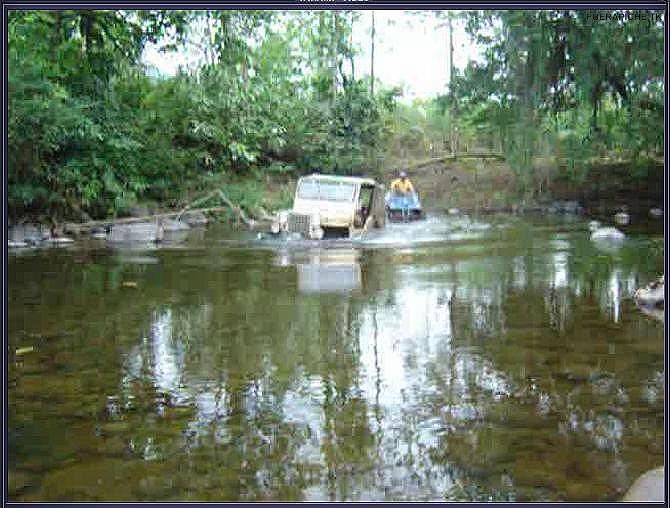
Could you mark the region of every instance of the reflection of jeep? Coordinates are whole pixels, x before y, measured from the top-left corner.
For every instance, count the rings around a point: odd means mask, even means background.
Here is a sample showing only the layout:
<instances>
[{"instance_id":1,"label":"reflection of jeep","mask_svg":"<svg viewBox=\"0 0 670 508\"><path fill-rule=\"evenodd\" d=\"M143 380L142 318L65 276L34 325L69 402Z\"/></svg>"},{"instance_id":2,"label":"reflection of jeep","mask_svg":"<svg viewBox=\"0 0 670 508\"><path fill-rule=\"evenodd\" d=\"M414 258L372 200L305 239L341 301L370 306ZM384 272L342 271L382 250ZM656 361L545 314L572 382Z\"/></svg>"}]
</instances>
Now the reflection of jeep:
<instances>
[{"instance_id":1,"label":"reflection of jeep","mask_svg":"<svg viewBox=\"0 0 670 508\"><path fill-rule=\"evenodd\" d=\"M278 213L272 225L272 233L298 233L310 239L320 239L326 236L353 236L374 227L382 229L385 225L384 190L383 186L368 178L313 174L299 179L292 210Z\"/></svg>"}]
</instances>

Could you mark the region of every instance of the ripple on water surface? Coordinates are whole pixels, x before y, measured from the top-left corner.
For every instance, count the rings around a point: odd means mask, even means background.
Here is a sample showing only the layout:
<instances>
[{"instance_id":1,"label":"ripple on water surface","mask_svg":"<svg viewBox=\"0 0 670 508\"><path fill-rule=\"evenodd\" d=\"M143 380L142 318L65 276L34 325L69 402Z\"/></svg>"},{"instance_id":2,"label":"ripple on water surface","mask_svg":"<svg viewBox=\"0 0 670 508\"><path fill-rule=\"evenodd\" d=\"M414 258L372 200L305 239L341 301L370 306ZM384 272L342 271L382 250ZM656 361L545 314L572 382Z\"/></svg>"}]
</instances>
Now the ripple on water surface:
<instances>
[{"instance_id":1,"label":"ripple on water surface","mask_svg":"<svg viewBox=\"0 0 670 508\"><path fill-rule=\"evenodd\" d=\"M24 253L9 258L8 454L10 499L21 501L248 501L355 500L596 501L616 501L639 474L663 462L664 426L663 323L636 309L631 294L663 270L663 250L641 231L610 253L590 242L587 221L498 216L478 218L461 216L390 225L358 240L286 241L212 227L175 248L126 249L85 248Z\"/></svg>"}]
</instances>

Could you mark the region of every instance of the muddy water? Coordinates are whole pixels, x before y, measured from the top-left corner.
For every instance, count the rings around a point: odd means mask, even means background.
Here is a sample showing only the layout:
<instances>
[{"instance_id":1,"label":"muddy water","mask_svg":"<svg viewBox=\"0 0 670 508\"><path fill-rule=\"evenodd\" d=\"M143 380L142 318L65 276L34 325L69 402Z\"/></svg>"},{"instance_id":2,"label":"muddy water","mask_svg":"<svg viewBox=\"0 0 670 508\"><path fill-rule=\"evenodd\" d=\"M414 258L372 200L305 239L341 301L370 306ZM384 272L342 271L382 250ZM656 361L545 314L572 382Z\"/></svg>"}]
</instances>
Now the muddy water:
<instances>
[{"instance_id":1,"label":"muddy water","mask_svg":"<svg viewBox=\"0 0 670 508\"><path fill-rule=\"evenodd\" d=\"M639 311L630 299L634 290L663 271L662 233L632 230L623 246L593 245L584 220L495 217L482 219L436 218L410 225L395 225L362 241L290 242L261 239L215 226L160 248L111 249L103 244L12 254L9 260L8 454L10 499L23 501L266 500L617 500L639 474L663 463L664 354L663 323Z\"/></svg>"}]
</instances>

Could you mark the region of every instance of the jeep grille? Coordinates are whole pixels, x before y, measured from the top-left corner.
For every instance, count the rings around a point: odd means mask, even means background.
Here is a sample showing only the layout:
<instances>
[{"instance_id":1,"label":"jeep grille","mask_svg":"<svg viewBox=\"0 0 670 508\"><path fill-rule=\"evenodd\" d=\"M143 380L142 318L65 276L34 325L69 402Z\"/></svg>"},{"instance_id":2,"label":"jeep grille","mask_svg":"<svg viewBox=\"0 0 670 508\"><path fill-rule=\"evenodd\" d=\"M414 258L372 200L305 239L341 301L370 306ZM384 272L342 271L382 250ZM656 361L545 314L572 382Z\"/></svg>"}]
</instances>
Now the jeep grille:
<instances>
[{"instance_id":1,"label":"jeep grille","mask_svg":"<svg viewBox=\"0 0 670 508\"><path fill-rule=\"evenodd\" d=\"M301 214L291 213L288 218L288 231L292 233L300 233L306 235L309 233L310 221L310 216Z\"/></svg>"}]
</instances>

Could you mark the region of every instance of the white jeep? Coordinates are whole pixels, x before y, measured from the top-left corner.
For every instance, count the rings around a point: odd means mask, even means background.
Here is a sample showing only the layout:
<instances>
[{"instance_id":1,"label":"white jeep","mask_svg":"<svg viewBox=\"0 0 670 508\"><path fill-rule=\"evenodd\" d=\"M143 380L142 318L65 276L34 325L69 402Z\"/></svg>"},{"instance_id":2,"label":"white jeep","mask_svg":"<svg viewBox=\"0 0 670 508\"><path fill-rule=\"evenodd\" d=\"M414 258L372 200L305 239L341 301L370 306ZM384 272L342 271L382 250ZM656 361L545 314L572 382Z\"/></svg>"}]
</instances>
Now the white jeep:
<instances>
[{"instance_id":1,"label":"white jeep","mask_svg":"<svg viewBox=\"0 0 670 508\"><path fill-rule=\"evenodd\" d=\"M271 225L271 230L274 234L285 233L298 233L309 239L321 239L326 235L344 236L353 237L373 227L378 228L385 228L384 187L372 179L368 178L313 174L299 179L292 209L277 213Z\"/></svg>"}]
</instances>

